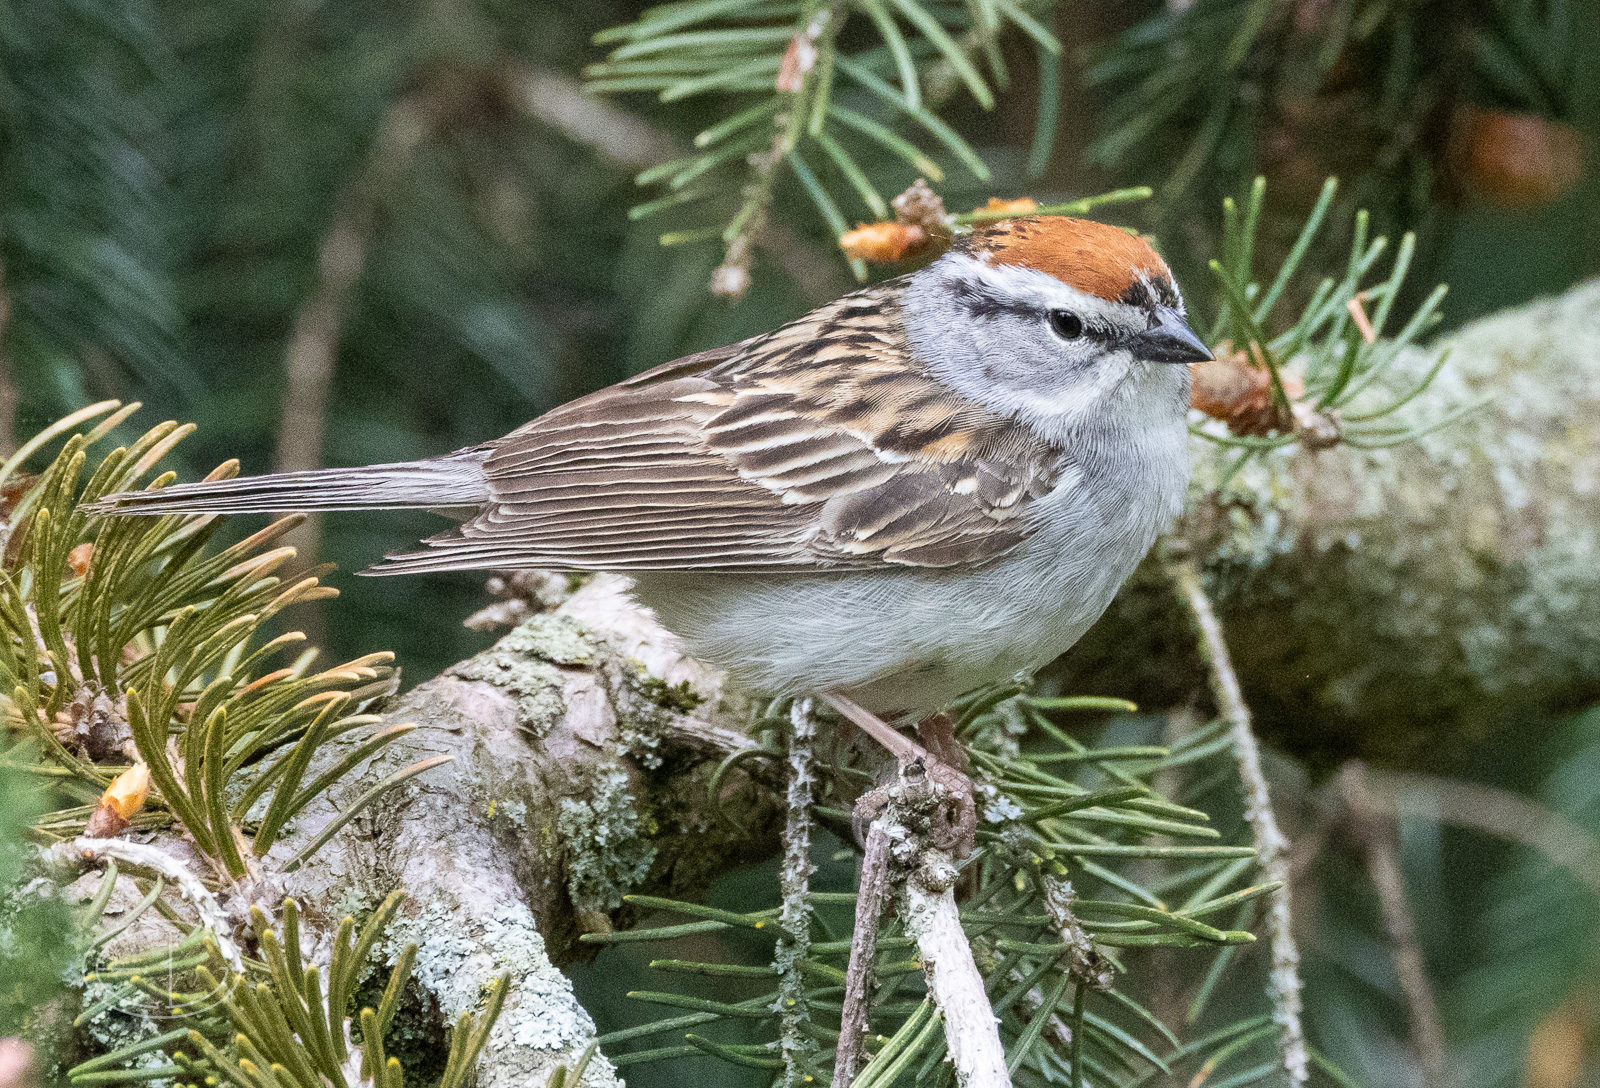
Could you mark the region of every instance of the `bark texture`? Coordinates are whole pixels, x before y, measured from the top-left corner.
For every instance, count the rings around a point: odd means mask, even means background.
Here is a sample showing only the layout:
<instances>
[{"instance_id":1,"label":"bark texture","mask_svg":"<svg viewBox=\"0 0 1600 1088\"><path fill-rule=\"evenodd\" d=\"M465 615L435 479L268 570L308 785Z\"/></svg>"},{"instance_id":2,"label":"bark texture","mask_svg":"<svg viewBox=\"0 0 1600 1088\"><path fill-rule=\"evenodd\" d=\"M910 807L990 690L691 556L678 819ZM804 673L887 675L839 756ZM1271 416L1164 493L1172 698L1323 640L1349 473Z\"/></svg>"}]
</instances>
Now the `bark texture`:
<instances>
[{"instance_id":1,"label":"bark texture","mask_svg":"<svg viewBox=\"0 0 1600 1088\"><path fill-rule=\"evenodd\" d=\"M722 698L720 678L683 657L674 640L623 595L616 580L601 577L553 613L535 616L488 649L398 699L384 718L421 725L307 810L264 860L261 879L218 896L239 938L252 901L275 916L284 894L296 897L325 962L329 937L345 914L361 918L397 887L408 894L371 967L384 975L407 943L419 945L413 1015L419 1052L442 1040L442 1026L480 1001L483 986L503 970L512 974L510 996L483 1057L479 1083L488 1088L544 1084L560 1062L573 1066L596 1032L559 967L583 955L579 934L611 927L629 892L691 896L729 869L773 854L781 821L782 768L761 756L741 760L722 786L724 802L742 830L713 813L707 784L723 757L756 745L737 730L740 709ZM405 783L337 835L308 865L286 875L282 867L347 803L380 779L419 759L444 754L456 760ZM113 954L159 947L173 935L158 921L130 933ZM591 1088L621 1083L603 1056L590 1061L582 1083ZM102 1045L154 1033L122 1017ZM175 837L153 843L188 862L193 856ZM99 882L91 875L74 889L87 899ZM337 759L337 744L319 758Z\"/></svg>"},{"instance_id":2,"label":"bark texture","mask_svg":"<svg viewBox=\"0 0 1600 1088\"><path fill-rule=\"evenodd\" d=\"M1474 322L1449 338L1454 350L1434 387L1402 412L1423 421L1486 393L1484 408L1410 444L1382 450L1335 449L1277 453L1244 469L1220 502L1193 503L1182 532L1194 543L1258 726L1271 740L1329 766L1357 754L1383 762L1447 764L1495 731L1527 727L1600 698L1600 281L1588 281L1559 296ZM1056 668L1070 690L1125 695L1152 709L1185 704L1206 682L1191 634L1165 576L1151 563L1124 591L1106 617ZM1195 494L1211 490L1234 452L1196 438L1193 449ZM1397 364L1396 389L1420 378L1427 360L1420 351Z\"/></svg>"}]
</instances>

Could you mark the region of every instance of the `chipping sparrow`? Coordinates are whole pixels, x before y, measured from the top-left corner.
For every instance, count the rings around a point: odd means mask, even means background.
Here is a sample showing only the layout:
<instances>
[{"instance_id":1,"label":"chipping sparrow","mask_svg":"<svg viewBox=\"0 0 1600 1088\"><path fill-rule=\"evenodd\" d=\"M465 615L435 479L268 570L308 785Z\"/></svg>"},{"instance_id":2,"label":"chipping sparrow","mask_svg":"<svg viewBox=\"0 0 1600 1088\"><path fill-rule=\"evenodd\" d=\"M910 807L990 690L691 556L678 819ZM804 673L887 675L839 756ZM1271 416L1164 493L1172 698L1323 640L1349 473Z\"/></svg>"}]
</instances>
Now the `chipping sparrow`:
<instances>
[{"instance_id":1,"label":"chipping sparrow","mask_svg":"<svg viewBox=\"0 0 1600 1088\"><path fill-rule=\"evenodd\" d=\"M107 498L104 513L228 513L369 508L466 508L473 516L416 552L393 555L368 574L525 567L627 572L638 596L696 654L756 690L834 695L878 713L935 710L970 687L1039 667L1070 647L1094 621L1180 507L1186 483L1187 364L1211 355L1185 323L1183 304L1164 262L1145 242L1115 227L1064 217L1024 217L973 230L925 269L846 296L768 334L677 360L551 411L503 438L430 460L181 485Z\"/></svg>"}]
</instances>

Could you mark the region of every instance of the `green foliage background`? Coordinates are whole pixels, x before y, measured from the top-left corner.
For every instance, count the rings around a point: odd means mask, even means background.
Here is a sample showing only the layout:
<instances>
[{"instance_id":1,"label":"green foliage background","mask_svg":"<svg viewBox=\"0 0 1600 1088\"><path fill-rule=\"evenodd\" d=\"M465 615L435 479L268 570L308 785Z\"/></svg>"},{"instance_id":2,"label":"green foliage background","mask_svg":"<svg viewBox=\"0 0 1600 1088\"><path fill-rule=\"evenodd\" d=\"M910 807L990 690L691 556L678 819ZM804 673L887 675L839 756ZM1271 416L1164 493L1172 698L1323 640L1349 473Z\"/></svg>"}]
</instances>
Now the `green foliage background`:
<instances>
[{"instance_id":1,"label":"green foliage background","mask_svg":"<svg viewBox=\"0 0 1600 1088\"><path fill-rule=\"evenodd\" d=\"M75 945L74 923L63 901L46 885L44 894L29 886L24 833L32 822L51 807L48 788L41 788L39 780L6 767L6 757L24 752L0 748L0 920L0 1002L0 1037L41 1031L40 1012L49 1010L51 1001L62 993L73 968Z\"/></svg>"},{"instance_id":2,"label":"green foliage background","mask_svg":"<svg viewBox=\"0 0 1600 1088\"><path fill-rule=\"evenodd\" d=\"M0 7L0 257L7 310L0 350L20 397L14 430L25 436L68 410L105 397L145 400L152 416L197 421L200 432L180 450L192 477L233 456L250 472L268 469L280 420L285 342L315 279L318 248L391 103L426 83L450 88L452 115L378 197L365 268L344 316L324 454L329 464L399 460L445 452L503 432L558 403L675 356L770 329L852 283L827 228L792 184L780 185L776 216L809 244L820 281L799 284L759 256L753 290L736 304L711 298L705 285L721 254L715 242L662 249L656 236L685 223L627 218L641 196L630 173L521 112L485 80L509 59L572 77L605 55L592 34L638 17L639 4L266 0L213 5L186 0L23 0ZM1570 995L1596 1029L1594 895L1530 851L1418 820L1402 822L1402 854L1430 965L1445 1001L1449 1041L1477 1085L1517 1085L1532 1026ZM1203 38L1161 4L1064 0L1050 16L1067 47L1061 73L1046 73L1031 42L1014 33L1004 45L1011 79L992 115L958 95L944 112L994 169L986 186L955 171L942 192L957 210L995 194L1069 198L1122 184L1164 184L1213 110L1283 92L1295 72L1246 63L1157 125L1135 154L1109 155L1100 140L1129 114L1130 84L1115 77L1118 35ZM1557 201L1530 210L1489 207L1381 170L1351 186L1395 225L1422 229L1418 287L1448 280L1450 324L1562 288L1599 270L1600 9L1581 2L1558 43L1572 70L1554 114L1588 134L1583 179ZM1368 1084L1405 1083L1404 1024L1370 896L1338 853L1317 882L1308 978L1311 1021L1328 1052ZM1270 115L1244 111L1190 184L1117 218L1159 231L1193 297L1210 290L1203 266L1218 198L1265 168L1291 225L1316 195L1295 187L1305 164L1338 163L1354 135L1338 123L1296 131L1301 157L1276 155ZM474 574L371 581L334 575L345 598L325 613L333 659L392 648L415 681L489 642L458 624L484 597ZM1525 744L1507 741L1466 761L1468 775L1528 793L1592 832L1600 830L1600 720L1590 713ZM56 982L65 924L47 905L24 915L37 929L0 936L0 1036ZM423 514L330 517L321 554L349 572L438 525ZM1331 4L1393 20L1546 24L1557 5L1491 0L1450 4ZM716 97L668 105L635 95L619 101L682 142L725 114ZM0 766L0 898L14 893L6 846L26 823L31 794ZM1469 74L1443 84L1441 104L1531 108L1503 85ZM1250 20L1261 0L1201 0L1195 10L1232 28ZM879 188L896 193L916 176L908 165L883 157L865 162ZM587 996L629 970L610 952L579 981ZM1380 133L1395 131L1394 98L1373 97L1360 114ZM1040 87L1055 91L1053 114L1039 111Z\"/></svg>"}]
</instances>

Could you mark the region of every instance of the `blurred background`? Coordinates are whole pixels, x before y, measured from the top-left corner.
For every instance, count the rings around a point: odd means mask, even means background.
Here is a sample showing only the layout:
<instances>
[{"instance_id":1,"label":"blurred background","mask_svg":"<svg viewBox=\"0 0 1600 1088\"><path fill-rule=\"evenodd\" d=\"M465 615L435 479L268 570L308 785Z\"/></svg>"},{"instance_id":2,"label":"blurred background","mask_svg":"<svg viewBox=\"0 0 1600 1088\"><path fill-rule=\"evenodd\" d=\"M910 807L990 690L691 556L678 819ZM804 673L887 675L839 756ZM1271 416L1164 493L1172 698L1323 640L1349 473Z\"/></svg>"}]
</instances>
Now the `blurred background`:
<instances>
[{"instance_id":1,"label":"blurred background","mask_svg":"<svg viewBox=\"0 0 1600 1088\"><path fill-rule=\"evenodd\" d=\"M603 95L584 92L584 70L608 56L595 33L638 19L644 5L282 0L13 0L0 16L0 454L68 410L108 397L145 402L138 424L171 417L200 425L180 450L192 477L233 456L247 472L428 457L499 435L559 403L685 353L765 331L851 288L856 279L835 246L836 230L792 178L777 182L769 243L754 252L749 289L734 301L708 291L732 197L631 219L629 209L662 193L634 181L732 111L723 95L663 103L614 70L594 72ZM1285 247L1329 174L1341 178L1341 208L1369 207L1377 229L1419 233L1412 291L1450 283L1445 328L1566 288L1600 271L1600 4L1579 0L1170 0L1166 3L1028 3L1066 46L1057 57L1020 31L1003 38L1004 81L991 110L947 87L937 109L992 171L988 181L952 162L939 189L953 211L1023 194L1049 204L1127 185L1151 185L1155 198L1107 214L1156 235L1198 308L1205 308L1223 198L1268 177L1267 247ZM1402 819L1398 852L1463 1084L1540 1087L1597 1083L1596 890L1538 851L1456 830L1437 818ZM1405 1018L1374 905L1337 858L1320 868L1305 912L1311 1030L1326 1052L1367 1085L1406 1081ZM339 573L337 604L296 618L340 657L393 648L412 683L489 644L460 622L487 600L481 575L365 580ZM1584 847L1600 829L1600 713L1528 727L1440 759L1464 776L1536 798ZM302 548L347 573L441 526L425 514L330 516ZM604 1028L629 1016L616 997L637 965L609 951L578 980ZM858 151L859 167L884 194L899 192L923 171L876 144ZM692 1064L635 1073L634 1084L678 1084ZM1277 772L1306 787L1288 737ZM849 223L876 218L869 205L839 198ZM834 168L823 182L849 193Z\"/></svg>"}]
</instances>

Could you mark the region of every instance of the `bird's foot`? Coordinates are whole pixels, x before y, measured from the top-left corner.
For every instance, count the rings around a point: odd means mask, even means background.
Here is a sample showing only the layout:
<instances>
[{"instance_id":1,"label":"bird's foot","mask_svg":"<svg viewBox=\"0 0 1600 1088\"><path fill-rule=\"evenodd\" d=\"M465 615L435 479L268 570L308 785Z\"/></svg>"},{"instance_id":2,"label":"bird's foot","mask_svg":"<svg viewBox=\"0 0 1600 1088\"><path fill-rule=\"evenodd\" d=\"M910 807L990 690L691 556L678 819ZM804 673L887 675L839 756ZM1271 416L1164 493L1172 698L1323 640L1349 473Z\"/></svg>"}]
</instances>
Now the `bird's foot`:
<instances>
[{"instance_id":1,"label":"bird's foot","mask_svg":"<svg viewBox=\"0 0 1600 1088\"><path fill-rule=\"evenodd\" d=\"M914 741L847 697L833 693L821 695L822 700L885 747L899 762L899 782L916 786L918 792L930 786L938 797L939 818L934 820L930 835L942 849L952 850L958 858L971 852L976 824L974 785L965 770L969 762L955 735L953 722L943 714L934 715L918 723L918 733L929 746ZM859 839L866 826L885 806L893 795L891 787L881 787L861 797L855 811Z\"/></svg>"}]
</instances>

